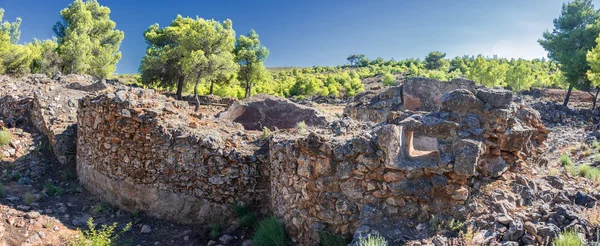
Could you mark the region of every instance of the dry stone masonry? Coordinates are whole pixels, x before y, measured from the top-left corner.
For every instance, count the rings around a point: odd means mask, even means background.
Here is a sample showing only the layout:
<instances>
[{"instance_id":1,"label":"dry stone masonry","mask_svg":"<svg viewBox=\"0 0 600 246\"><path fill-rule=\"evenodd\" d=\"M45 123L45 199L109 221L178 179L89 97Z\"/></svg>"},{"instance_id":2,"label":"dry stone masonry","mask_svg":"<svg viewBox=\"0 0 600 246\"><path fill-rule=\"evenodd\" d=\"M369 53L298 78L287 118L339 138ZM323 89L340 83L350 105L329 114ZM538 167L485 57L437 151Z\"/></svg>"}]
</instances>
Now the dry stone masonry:
<instances>
[{"instance_id":1,"label":"dry stone masonry","mask_svg":"<svg viewBox=\"0 0 600 246\"><path fill-rule=\"evenodd\" d=\"M187 102L174 100L154 91L115 85L101 81L90 83L84 78L64 76L55 80L37 76L26 80L22 88L2 87L3 91L21 91L0 98L0 114L10 122L29 120L49 138L58 159L64 164L76 164L79 181L90 191L106 201L129 211L140 210L156 217L187 223L204 223L215 219L225 220L231 217L230 204L241 202L255 206L282 219L288 233L296 244L313 245L318 242L319 231L328 230L345 235L360 235L374 230L385 221L424 221L432 215L467 216L473 209L468 199L477 188L473 179L492 180L520 167L522 162L536 155L536 148L542 144L548 133L537 111L513 102L510 90L479 88L471 81L460 79L444 82L420 78L404 79L403 85L360 94L344 110L346 118L330 121L316 110L276 97L260 95L245 101L212 99L206 96L202 104L231 105L217 116L193 112ZM303 121L309 125L310 134L302 134L291 129ZM275 135L261 137L263 127L271 128ZM387 237L393 241L401 233L387 233Z\"/></svg>"}]
</instances>

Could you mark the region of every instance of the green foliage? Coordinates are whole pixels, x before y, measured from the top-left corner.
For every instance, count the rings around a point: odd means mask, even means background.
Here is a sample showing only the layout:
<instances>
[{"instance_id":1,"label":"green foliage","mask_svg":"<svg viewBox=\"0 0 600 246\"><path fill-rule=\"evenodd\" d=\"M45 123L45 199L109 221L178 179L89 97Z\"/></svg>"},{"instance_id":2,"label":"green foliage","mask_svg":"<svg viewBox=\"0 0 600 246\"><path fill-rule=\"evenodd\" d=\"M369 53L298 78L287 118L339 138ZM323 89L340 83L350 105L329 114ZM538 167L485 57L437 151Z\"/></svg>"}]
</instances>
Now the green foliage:
<instances>
[{"instance_id":1,"label":"green foliage","mask_svg":"<svg viewBox=\"0 0 600 246\"><path fill-rule=\"evenodd\" d=\"M446 54L438 51L433 51L435 52L430 52L425 58L425 68L429 70L437 70L448 71L450 64L445 58Z\"/></svg>"},{"instance_id":2,"label":"green foliage","mask_svg":"<svg viewBox=\"0 0 600 246\"><path fill-rule=\"evenodd\" d=\"M504 61L495 59L488 60L482 57L483 56L478 56L473 62L469 69L466 73L466 77L475 81L485 86L490 87L501 86L505 86L506 84L505 80L508 67L508 63Z\"/></svg>"},{"instance_id":3,"label":"green foliage","mask_svg":"<svg viewBox=\"0 0 600 246\"><path fill-rule=\"evenodd\" d=\"M92 217L87 222L88 230L82 232L78 230L80 236L74 239L69 243L73 246L108 246L117 245L117 240L126 232L130 230L132 224L128 223L123 229L118 232L115 232L117 226L116 222L109 226L105 225L102 225L101 229L97 230Z\"/></svg>"},{"instance_id":4,"label":"green foliage","mask_svg":"<svg viewBox=\"0 0 600 246\"><path fill-rule=\"evenodd\" d=\"M99 214L109 209L110 208L108 204L104 202L99 202L101 203L96 204L91 207L92 211L92 213L97 214Z\"/></svg>"},{"instance_id":5,"label":"green foliage","mask_svg":"<svg viewBox=\"0 0 600 246\"><path fill-rule=\"evenodd\" d=\"M359 246L386 246L389 244L388 243L385 238L379 235L374 235L370 234L366 236L368 237L360 237L359 240Z\"/></svg>"},{"instance_id":6,"label":"green foliage","mask_svg":"<svg viewBox=\"0 0 600 246\"><path fill-rule=\"evenodd\" d=\"M584 245L580 238L579 239L578 233L572 230L568 230L563 232L553 239L553 245L556 246L582 246Z\"/></svg>"},{"instance_id":7,"label":"green foliage","mask_svg":"<svg viewBox=\"0 0 600 246\"><path fill-rule=\"evenodd\" d=\"M572 164L570 157L566 154L562 154L559 159L562 166L567 166Z\"/></svg>"},{"instance_id":8,"label":"green foliage","mask_svg":"<svg viewBox=\"0 0 600 246\"><path fill-rule=\"evenodd\" d=\"M44 190L47 195L52 197L53 196L61 196L64 192L62 188L53 184L54 183L47 183L43 185L44 189Z\"/></svg>"},{"instance_id":9,"label":"green foliage","mask_svg":"<svg viewBox=\"0 0 600 246\"><path fill-rule=\"evenodd\" d=\"M209 238L211 238L213 240L217 240L219 238L221 230L222 230L222 226L219 224L211 224L210 227L211 229L209 233Z\"/></svg>"},{"instance_id":10,"label":"green foliage","mask_svg":"<svg viewBox=\"0 0 600 246\"><path fill-rule=\"evenodd\" d=\"M263 126L263 130L261 138L264 140L267 140L272 134L272 132L269 128L265 126L264 128Z\"/></svg>"},{"instance_id":11,"label":"green foliage","mask_svg":"<svg viewBox=\"0 0 600 246\"><path fill-rule=\"evenodd\" d=\"M383 79L383 84L386 86L393 86L397 85L396 78L397 77L389 73L386 73Z\"/></svg>"},{"instance_id":12,"label":"green foliage","mask_svg":"<svg viewBox=\"0 0 600 246\"><path fill-rule=\"evenodd\" d=\"M22 198L24 202L28 205L31 205L32 202L35 201L35 195L29 192L28 192L24 194Z\"/></svg>"},{"instance_id":13,"label":"green foliage","mask_svg":"<svg viewBox=\"0 0 600 246\"><path fill-rule=\"evenodd\" d=\"M517 92L530 89L534 83L535 79L534 74L532 68L528 64L529 62L525 60L520 59L512 63L506 75L506 80L508 84L513 91Z\"/></svg>"},{"instance_id":14,"label":"green foliage","mask_svg":"<svg viewBox=\"0 0 600 246\"><path fill-rule=\"evenodd\" d=\"M302 122L297 123L296 127L296 131L300 134L304 135L308 133L307 126L307 125L304 121L300 121Z\"/></svg>"},{"instance_id":15,"label":"green foliage","mask_svg":"<svg viewBox=\"0 0 600 246\"><path fill-rule=\"evenodd\" d=\"M590 66L587 59L588 51L597 46L595 41L600 31L600 14L594 7L591 0L577 0L563 4L561 14L557 19L554 19L554 28L552 32L547 31L543 33L543 38L538 41L542 47L548 51L548 56L552 59L560 64L560 69L563 73L568 83L576 88L585 89L590 87L590 80L586 79L586 74ZM590 60L595 59L592 54ZM569 101L565 100L565 104Z\"/></svg>"},{"instance_id":16,"label":"green foliage","mask_svg":"<svg viewBox=\"0 0 600 246\"><path fill-rule=\"evenodd\" d=\"M583 164L579 166L579 176L584 177L591 180L596 181L598 181L598 179L600 176L600 169L595 167L593 167L588 164Z\"/></svg>"},{"instance_id":17,"label":"green foliage","mask_svg":"<svg viewBox=\"0 0 600 246\"><path fill-rule=\"evenodd\" d=\"M269 217L262 220L258 223L258 227L255 233L253 240L253 245L270 246L283 246L290 245L288 240L282 223L275 217Z\"/></svg>"},{"instance_id":18,"label":"green foliage","mask_svg":"<svg viewBox=\"0 0 600 246\"><path fill-rule=\"evenodd\" d=\"M7 130L0 130L0 146L4 146L7 145L11 142L12 136L11 132Z\"/></svg>"},{"instance_id":19,"label":"green foliage","mask_svg":"<svg viewBox=\"0 0 600 246\"><path fill-rule=\"evenodd\" d=\"M238 220L240 226L246 228L253 228L256 223L256 216L251 212L249 207L241 203L235 203L232 207L232 209L235 215Z\"/></svg>"},{"instance_id":20,"label":"green foliage","mask_svg":"<svg viewBox=\"0 0 600 246\"><path fill-rule=\"evenodd\" d=\"M323 246L346 246L350 243L349 239L342 236L326 231L320 231L319 233L320 245Z\"/></svg>"},{"instance_id":21,"label":"green foliage","mask_svg":"<svg viewBox=\"0 0 600 246\"><path fill-rule=\"evenodd\" d=\"M242 87L245 88L245 97L248 98L251 94L251 90L254 85L263 81L268 80L269 74L262 63L269 56L269 50L260 44L259 35L253 30L246 36L242 35L239 37L235 46L235 61L239 64L240 68L238 77L243 83Z\"/></svg>"},{"instance_id":22,"label":"green foliage","mask_svg":"<svg viewBox=\"0 0 600 246\"><path fill-rule=\"evenodd\" d=\"M347 59L351 66L358 67L364 67L368 65L369 61L364 54L351 54Z\"/></svg>"},{"instance_id":23,"label":"green foliage","mask_svg":"<svg viewBox=\"0 0 600 246\"><path fill-rule=\"evenodd\" d=\"M61 70L62 60L57 52L58 48L58 43L56 39L41 40L34 39L34 41L28 44L28 45L32 52L32 60L30 65L30 69L32 73L42 73L51 76L55 74Z\"/></svg>"},{"instance_id":24,"label":"green foliage","mask_svg":"<svg viewBox=\"0 0 600 246\"><path fill-rule=\"evenodd\" d=\"M110 9L99 4L97 0L76 0L60 12L62 18L61 22L56 23L53 29L58 39L58 53L62 61L62 69L64 73L86 74L106 78L115 71L117 62L121 59L120 44L124 37L124 33L120 30L116 30L116 23L110 19Z\"/></svg>"},{"instance_id":25,"label":"green foliage","mask_svg":"<svg viewBox=\"0 0 600 246\"><path fill-rule=\"evenodd\" d=\"M16 181L18 181L21 177L21 173L18 171L13 171L11 175L13 180Z\"/></svg>"}]
</instances>

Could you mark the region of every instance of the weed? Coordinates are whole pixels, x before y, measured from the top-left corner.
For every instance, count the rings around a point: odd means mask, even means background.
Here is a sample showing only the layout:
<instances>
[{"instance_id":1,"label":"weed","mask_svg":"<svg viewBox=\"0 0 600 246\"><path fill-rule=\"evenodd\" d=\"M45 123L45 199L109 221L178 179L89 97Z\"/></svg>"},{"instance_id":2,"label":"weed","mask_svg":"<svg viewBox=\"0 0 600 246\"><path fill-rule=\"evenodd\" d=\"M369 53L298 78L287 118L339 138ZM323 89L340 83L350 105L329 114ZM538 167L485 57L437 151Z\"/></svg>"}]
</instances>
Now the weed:
<instances>
[{"instance_id":1,"label":"weed","mask_svg":"<svg viewBox=\"0 0 600 246\"><path fill-rule=\"evenodd\" d=\"M249 228L253 227L256 223L256 217L250 210L250 208L242 203L236 203L232 205L232 209L235 215L238 220L240 226L245 228Z\"/></svg>"},{"instance_id":2,"label":"weed","mask_svg":"<svg viewBox=\"0 0 600 246\"><path fill-rule=\"evenodd\" d=\"M564 154L560 156L560 162L562 166L568 166L572 164L570 157L566 154Z\"/></svg>"},{"instance_id":3,"label":"weed","mask_svg":"<svg viewBox=\"0 0 600 246\"><path fill-rule=\"evenodd\" d=\"M262 140L267 140L270 136L271 138L272 132L272 131L267 127L263 127L262 138L261 136Z\"/></svg>"},{"instance_id":4,"label":"weed","mask_svg":"<svg viewBox=\"0 0 600 246\"><path fill-rule=\"evenodd\" d=\"M253 245L270 246L283 246L290 245L285 232L283 225L277 218L272 216L262 220L258 223L258 227L253 239Z\"/></svg>"},{"instance_id":5,"label":"weed","mask_svg":"<svg viewBox=\"0 0 600 246\"><path fill-rule=\"evenodd\" d=\"M63 170L65 171L61 172L61 176L62 180L66 182L71 181L76 179L76 173L71 170Z\"/></svg>"},{"instance_id":6,"label":"weed","mask_svg":"<svg viewBox=\"0 0 600 246\"><path fill-rule=\"evenodd\" d=\"M47 183L43 186L46 194L47 195L51 197L54 196L61 196L64 192L62 188L53 184L54 183Z\"/></svg>"},{"instance_id":7,"label":"weed","mask_svg":"<svg viewBox=\"0 0 600 246\"><path fill-rule=\"evenodd\" d=\"M222 227L220 224L212 224L210 225L211 229L209 235L209 237L213 240L217 240L219 238Z\"/></svg>"},{"instance_id":8,"label":"weed","mask_svg":"<svg viewBox=\"0 0 600 246\"><path fill-rule=\"evenodd\" d=\"M565 231L563 232L553 239L553 245L556 246L582 246L584 245L579 236L577 232L570 230L569 231Z\"/></svg>"},{"instance_id":9,"label":"weed","mask_svg":"<svg viewBox=\"0 0 600 246\"><path fill-rule=\"evenodd\" d=\"M249 213L250 211L250 209L244 204L240 202L236 203L235 203L231 206L232 210L237 218L239 218Z\"/></svg>"},{"instance_id":10,"label":"weed","mask_svg":"<svg viewBox=\"0 0 600 246\"><path fill-rule=\"evenodd\" d=\"M22 198L23 198L23 200L27 205L31 205L32 202L35 201L36 196L29 192L28 192L24 194Z\"/></svg>"},{"instance_id":11,"label":"weed","mask_svg":"<svg viewBox=\"0 0 600 246\"><path fill-rule=\"evenodd\" d=\"M458 220L452 219L451 220L448 226L450 227L448 228L455 232L461 230L464 226L464 222Z\"/></svg>"},{"instance_id":12,"label":"weed","mask_svg":"<svg viewBox=\"0 0 600 246\"><path fill-rule=\"evenodd\" d=\"M21 173L18 171L13 171L12 174L12 178L14 181L18 181L21 177Z\"/></svg>"},{"instance_id":13,"label":"weed","mask_svg":"<svg viewBox=\"0 0 600 246\"><path fill-rule=\"evenodd\" d=\"M551 176L557 176L558 174L558 170L555 168L550 168L548 171L548 175Z\"/></svg>"},{"instance_id":14,"label":"weed","mask_svg":"<svg viewBox=\"0 0 600 246\"><path fill-rule=\"evenodd\" d=\"M587 220L593 227L600 227L600 205L599 207L597 203L595 206L591 208L587 208L583 210L583 218Z\"/></svg>"},{"instance_id":15,"label":"weed","mask_svg":"<svg viewBox=\"0 0 600 246\"><path fill-rule=\"evenodd\" d=\"M95 214L99 214L109 209L109 208L108 204L104 203L105 202L101 202L91 207L93 213Z\"/></svg>"},{"instance_id":16,"label":"weed","mask_svg":"<svg viewBox=\"0 0 600 246\"><path fill-rule=\"evenodd\" d=\"M581 153L582 155L588 157L586 156L590 156L594 152L593 149L592 149L587 146L585 146L585 148L583 152Z\"/></svg>"},{"instance_id":17,"label":"weed","mask_svg":"<svg viewBox=\"0 0 600 246\"><path fill-rule=\"evenodd\" d=\"M320 245L323 246L346 246L350 243L349 239L342 236L326 231L320 231L319 233Z\"/></svg>"},{"instance_id":18,"label":"weed","mask_svg":"<svg viewBox=\"0 0 600 246\"><path fill-rule=\"evenodd\" d=\"M53 224L51 219L47 219L45 222L44 221L42 225L44 229L45 227L46 229L54 227L53 226Z\"/></svg>"},{"instance_id":19,"label":"weed","mask_svg":"<svg viewBox=\"0 0 600 246\"><path fill-rule=\"evenodd\" d=\"M359 240L359 246L386 246L389 244L388 243L385 238L379 235L374 235L370 234L366 236L368 237L360 237Z\"/></svg>"},{"instance_id":20,"label":"weed","mask_svg":"<svg viewBox=\"0 0 600 246\"><path fill-rule=\"evenodd\" d=\"M596 140L595 139L592 143L592 148L598 151L600 151L600 142L599 142Z\"/></svg>"},{"instance_id":21,"label":"weed","mask_svg":"<svg viewBox=\"0 0 600 246\"><path fill-rule=\"evenodd\" d=\"M7 192L3 184L1 182L0 185L0 197L5 197L7 193Z\"/></svg>"},{"instance_id":22,"label":"weed","mask_svg":"<svg viewBox=\"0 0 600 246\"><path fill-rule=\"evenodd\" d=\"M432 215L432 217L429 222L431 227L438 231L442 230L442 226L444 225L444 220L440 218L435 216L436 215Z\"/></svg>"},{"instance_id":23,"label":"weed","mask_svg":"<svg viewBox=\"0 0 600 246\"><path fill-rule=\"evenodd\" d=\"M596 181L597 181L600 176L600 169L595 167L590 166L589 164L582 164L584 165L580 165L579 168L578 172L579 176L584 177L591 180Z\"/></svg>"},{"instance_id":24,"label":"weed","mask_svg":"<svg viewBox=\"0 0 600 246\"><path fill-rule=\"evenodd\" d=\"M470 225L464 230L466 231L462 231L459 233L459 237L464 244L465 245L473 245L473 239L475 235L475 232L472 225Z\"/></svg>"},{"instance_id":25,"label":"weed","mask_svg":"<svg viewBox=\"0 0 600 246\"><path fill-rule=\"evenodd\" d=\"M12 134L7 130L1 130L0 133L0 146L4 146L9 144L10 143L12 138Z\"/></svg>"},{"instance_id":26,"label":"weed","mask_svg":"<svg viewBox=\"0 0 600 246\"><path fill-rule=\"evenodd\" d=\"M304 135L308 133L307 127L308 129L307 125L304 121L300 121L302 122L297 123L296 128L297 132L300 134Z\"/></svg>"},{"instance_id":27,"label":"weed","mask_svg":"<svg viewBox=\"0 0 600 246\"><path fill-rule=\"evenodd\" d=\"M82 232L78 229L80 236L69 243L73 246L108 246L115 245L116 242L121 235L130 230L131 226L131 223L128 223L120 232L114 232L117 226L116 222L109 226L103 224L100 230L96 230L94 223L93 218L90 218L87 222L89 230Z\"/></svg>"},{"instance_id":28,"label":"weed","mask_svg":"<svg viewBox=\"0 0 600 246\"><path fill-rule=\"evenodd\" d=\"M248 228L253 228L256 223L256 218L254 214L250 213L239 218L239 224L241 227Z\"/></svg>"}]
</instances>

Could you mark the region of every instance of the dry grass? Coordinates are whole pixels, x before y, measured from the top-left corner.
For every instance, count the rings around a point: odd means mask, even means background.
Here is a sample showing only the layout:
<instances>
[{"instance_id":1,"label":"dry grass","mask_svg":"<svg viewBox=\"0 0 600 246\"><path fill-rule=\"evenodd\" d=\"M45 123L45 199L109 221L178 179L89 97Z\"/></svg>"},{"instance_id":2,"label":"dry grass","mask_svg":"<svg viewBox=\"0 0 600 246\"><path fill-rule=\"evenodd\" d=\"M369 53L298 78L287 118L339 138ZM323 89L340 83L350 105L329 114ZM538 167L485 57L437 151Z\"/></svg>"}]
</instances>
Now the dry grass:
<instances>
[{"instance_id":1,"label":"dry grass","mask_svg":"<svg viewBox=\"0 0 600 246\"><path fill-rule=\"evenodd\" d=\"M598 206L597 204L593 207L584 209L582 213L584 218L589 222L591 226L596 227L600 227L600 206Z\"/></svg>"}]
</instances>

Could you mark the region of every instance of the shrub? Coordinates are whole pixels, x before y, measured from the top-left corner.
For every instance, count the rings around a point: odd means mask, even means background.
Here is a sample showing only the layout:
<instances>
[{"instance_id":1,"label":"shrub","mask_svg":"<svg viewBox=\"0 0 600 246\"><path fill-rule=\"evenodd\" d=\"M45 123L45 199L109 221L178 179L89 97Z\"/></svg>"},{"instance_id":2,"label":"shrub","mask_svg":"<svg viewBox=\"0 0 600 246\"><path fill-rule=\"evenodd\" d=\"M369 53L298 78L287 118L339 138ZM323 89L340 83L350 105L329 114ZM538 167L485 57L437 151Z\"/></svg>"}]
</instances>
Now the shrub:
<instances>
[{"instance_id":1,"label":"shrub","mask_svg":"<svg viewBox=\"0 0 600 246\"><path fill-rule=\"evenodd\" d=\"M23 200L27 205L31 205L31 203L35 200L35 196L32 193L28 192L27 193L23 195Z\"/></svg>"},{"instance_id":2,"label":"shrub","mask_svg":"<svg viewBox=\"0 0 600 246\"><path fill-rule=\"evenodd\" d=\"M561 165L566 166L571 165L571 161L570 157L566 154L564 154L560 156L560 161Z\"/></svg>"},{"instance_id":3,"label":"shrub","mask_svg":"<svg viewBox=\"0 0 600 246\"><path fill-rule=\"evenodd\" d=\"M346 246L351 242L346 238L336 234L329 232L325 231L321 231L319 232L320 244L322 246Z\"/></svg>"},{"instance_id":4,"label":"shrub","mask_svg":"<svg viewBox=\"0 0 600 246\"><path fill-rule=\"evenodd\" d=\"M389 244L388 243L385 238L379 235L374 235L370 234L366 237L360 237L359 240L359 246L386 246Z\"/></svg>"},{"instance_id":5,"label":"shrub","mask_svg":"<svg viewBox=\"0 0 600 246\"><path fill-rule=\"evenodd\" d=\"M302 122L297 123L296 128L297 132L300 134L304 135L308 133L307 129L307 125L304 121L300 121Z\"/></svg>"},{"instance_id":6,"label":"shrub","mask_svg":"<svg viewBox=\"0 0 600 246\"><path fill-rule=\"evenodd\" d=\"M217 240L219 238L221 229L222 229L221 225L217 224L212 224L210 225L211 229L209 233L209 237L213 240Z\"/></svg>"},{"instance_id":7,"label":"shrub","mask_svg":"<svg viewBox=\"0 0 600 246\"><path fill-rule=\"evenodd\" d=\"M579 236L577 232L570 230L569 231L565 231L553 239L553 245L556 246L582 246L584 245Z\"/></svg>"},{"instance_id":8,"label":"shrub","mask_svg":"<svg viewBox=\"0 0 600 246\"><path fill-rule=\"evenodd\" d=\"M388 73L384 76L383 80L383 84L386 86L393 86L397 85L396 81L396 77L393 75Z\"/></svg>"},{"instance_id":9,"label":"shrub","mask_svg":"<svg viewBox=\"0 0 600 246\"><path fill-rule=\"evenodd\" d=\"M270 246L284 246L289 245L283 225L276 217L269 217L264 219L259 222L258 227L253 239L253 245Z\"/></svg>"},{"instance_id":10,"label":"shrub","mask_svg":"<svg viewBox=\"0 0 600 246\"><path fill-rule=\"evenodd\" d=\"M131 223L128 223L120 232L114 233L117 226L116 222L109 226L103 224L100 230L96 230L94 223L93 218L90 218L87 222L89 230L82 232L78 229L80 236L69 243L73 246L109 246L116 245L116 242L121 235L128 231L131 227Z\"/></svg>"},{"instance_id":11,"label":"shrub","mask_svg":"<svg viewBox=\"0 0 600 246\"><path fill-rule=\"evenodd\" d=\"M12 134L7 130L1 130L0 133L0 146L4 146L9 144L12 138Z\"/></svg>"},{"instance_id":12,"label":"shrub","mask_svg":"<svg viewBox=\"0 0 600 246\"><path fill-rule=\"evenodd\" d=\"M593 167L588 164L584 164L580 166L579 167L579 176L584 177L590 179L594 181L597 181L600 176L600 169L595 167Z\"/></svg>"},{"instance_id":13,"label":"shrub","mask_svg":"<svg viewBox=\"0 0 600 246\"><path fill-rule=\"evenodd\" d=\"M262 140L266 140L272 135L272 131L267 127L263 127L262 138L261 136Z\"/></svg>"},{"instance_id":14,"label":"shrub","mask_svg":"<svg viewBox=\"0 0 600 246\"><path fill-rule=\"evenodd\" d=\"M592 148L597 150L600 151L600 142L599 142L596 140L595 139L592 143Z\"/></svg>"},{"instance_id":15,"label":"shrub","mask_svg":"<svg viewBox=\"0 0 600 246\"><path fill-rule=\"evenodd\" d=\"M235 215L238 220L240 226L246 228L250 228L254 226L256 222L256 218L254 214L250 211L250 208L242 203L236 203L232 205L232 209Z\"/></svg>"},{"instance_id":16,"label":"shrub","mask_svg":"<svg viewBox=\"0 0 600 246\"><path fill-rule=\"evenodd\" d=\"M51 196L61 196L63 193L63 189L51 183L46 183L44 186L44 188L46 195Z\"/></svg>"}]
</instances>

